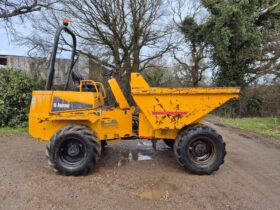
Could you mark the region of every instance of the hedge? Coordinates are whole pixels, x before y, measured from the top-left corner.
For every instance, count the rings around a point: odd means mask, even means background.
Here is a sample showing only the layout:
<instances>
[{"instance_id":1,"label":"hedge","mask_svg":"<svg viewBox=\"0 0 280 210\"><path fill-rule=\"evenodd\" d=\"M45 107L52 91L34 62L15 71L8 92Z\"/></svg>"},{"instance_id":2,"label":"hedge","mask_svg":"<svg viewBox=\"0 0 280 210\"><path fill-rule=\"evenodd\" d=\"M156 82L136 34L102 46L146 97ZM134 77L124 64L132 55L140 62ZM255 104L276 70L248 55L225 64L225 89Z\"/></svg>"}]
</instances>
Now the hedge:
<instances>
[{"instance_id":1,"label":"hedge","mask_svg":"<svg viewBox=\"0 0 280 210\"><path fill-rule=\"evenodd\" d=\"M32 90L38 87L39 82L35 80L33 76L23 71L11 69L4 68L0 68L0 127L10 126L8 127L23 127L27 126L28 116L29 107L32 95Z\"/></svg>"}]
</instances>

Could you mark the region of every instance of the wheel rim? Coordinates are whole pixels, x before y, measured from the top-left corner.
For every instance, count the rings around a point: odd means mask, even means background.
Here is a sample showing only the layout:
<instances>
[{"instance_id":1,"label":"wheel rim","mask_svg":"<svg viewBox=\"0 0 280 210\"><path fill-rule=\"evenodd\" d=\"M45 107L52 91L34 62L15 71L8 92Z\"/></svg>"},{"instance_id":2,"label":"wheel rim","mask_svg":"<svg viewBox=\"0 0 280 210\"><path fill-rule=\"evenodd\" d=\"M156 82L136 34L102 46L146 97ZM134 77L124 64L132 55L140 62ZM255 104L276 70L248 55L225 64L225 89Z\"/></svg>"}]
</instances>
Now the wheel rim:
<instances>
[{"instance_id":1,"label":"wheel rim","mask_svg":"<svg viewBox=\"0 0 280 210\"><path fill-rule=\"evenodd\" d=\"M60 146L59 151L59 156L61 160L62 161L67 164L72 165L76 165L83 161L85 159L86 155L86 151L84 143L80 140L75 138L65 140Z\"/></svg>"},{"instance_id":2,"label":"wheel rim","mask_svg":"<svg viewBox=\"0 0 280 210\"><path fill-rule=\"evenodd\" d=\"M186 149L189 157L194 163L201 165L206 165L211 164L214 160L216 156L216 150L214 145L211 139L207 137L200 137L193 139L193 140Z\"/></svg>"}]
</instances>

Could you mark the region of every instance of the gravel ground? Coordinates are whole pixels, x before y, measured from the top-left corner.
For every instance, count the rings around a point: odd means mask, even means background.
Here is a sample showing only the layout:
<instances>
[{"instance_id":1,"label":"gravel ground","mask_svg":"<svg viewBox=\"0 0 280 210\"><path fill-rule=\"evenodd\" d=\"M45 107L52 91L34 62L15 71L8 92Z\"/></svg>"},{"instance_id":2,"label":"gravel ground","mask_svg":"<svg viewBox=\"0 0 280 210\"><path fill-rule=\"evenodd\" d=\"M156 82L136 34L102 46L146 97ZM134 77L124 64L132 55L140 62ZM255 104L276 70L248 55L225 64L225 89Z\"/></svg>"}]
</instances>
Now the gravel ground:
<instances>
[{"instance_id":1,"label":"gravel ground","mask_svg":"<svg viewBox=\"0 0 280 210\"><path fill-rule=\"evenodd\" d=\"M6 210L11 209L26 209L30 210L45 209L182 209L211 209L215 210L236 209L280 209L280 141L269 139L244 131L219 124L209 124L224 137L227 147L227 154L225 163L220 170L209 176L202 176L187 174L177 163L171 149L166 148L162 141L158 145L158 151L154 152L149 141L130 140L108 146L103 154L96 170L87 176L79 177L67 177L56 174L48 166L45 157L45 142L37 142L26 134L18 136L0 137L0 209Z\"/></svg>"}]
</instances>

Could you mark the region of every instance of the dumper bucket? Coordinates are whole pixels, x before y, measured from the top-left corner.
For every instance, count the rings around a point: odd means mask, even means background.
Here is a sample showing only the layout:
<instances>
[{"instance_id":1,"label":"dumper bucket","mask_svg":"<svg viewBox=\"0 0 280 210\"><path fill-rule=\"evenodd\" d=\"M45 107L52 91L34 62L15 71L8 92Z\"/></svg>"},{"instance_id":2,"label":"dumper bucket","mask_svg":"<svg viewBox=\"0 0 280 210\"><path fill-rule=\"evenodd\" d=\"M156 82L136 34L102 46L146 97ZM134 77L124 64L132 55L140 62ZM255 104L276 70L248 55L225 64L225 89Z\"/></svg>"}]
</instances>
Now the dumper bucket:
<instances>
[{"instance_id":1,"label":"dumper bucket","mask_svg":"<svg viewBox=\"0 0 280 210\"><path fill-rule=\"evenodd\" d=\"M131 73L131 92L134 100L141 111L154 129L180 129L185 126L192 124L200 120L211 111L220 106L231 99L239 98L240 88L164 88L150 87L143 77L138 73Z\"/></svg>"}]
</instances>

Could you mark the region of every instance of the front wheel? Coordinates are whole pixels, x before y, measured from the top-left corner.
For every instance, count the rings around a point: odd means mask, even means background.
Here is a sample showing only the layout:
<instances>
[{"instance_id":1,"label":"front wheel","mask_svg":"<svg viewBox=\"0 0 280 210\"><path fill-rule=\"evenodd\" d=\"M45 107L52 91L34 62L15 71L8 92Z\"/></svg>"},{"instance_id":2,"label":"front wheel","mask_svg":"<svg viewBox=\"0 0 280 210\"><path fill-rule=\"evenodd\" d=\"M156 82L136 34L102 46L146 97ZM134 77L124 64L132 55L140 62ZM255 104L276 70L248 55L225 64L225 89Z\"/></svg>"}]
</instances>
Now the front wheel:
<instances>
[{"instance_id":1,"label":"front wheel","mask_svg":"<svg viewBox=\"0 0 280 210\"><path fill-rule=\"evenodd\" d=\"M64 175L72 175L76 176L80 175L84 175L90 172L96 165L96 163L99 158L101 151L101 145L95 134L88 128L84 126L78 125L70 125L62 128L56 132L47 145L46 152L47 157L49 165L55 169L55 170Z\"/></svg>"},{"instance_id":2,"label":"front wheel","mask_svg":"<svg viewBox=\"0 0 280 210\"><path fill-rule=\"evenodd\" d=\"M174 151L176 158L180 165L184 167L188 171L192 173L201 175L206 174L210 174L215 171L219 169L220 165L223 164L226 153L225 148L225 144L222 138L216 131L209 127L204 125L198 124L200 125L193 126L188 129L183 130L177 138L174 147Z\"/></svg>"}]
</instances>

